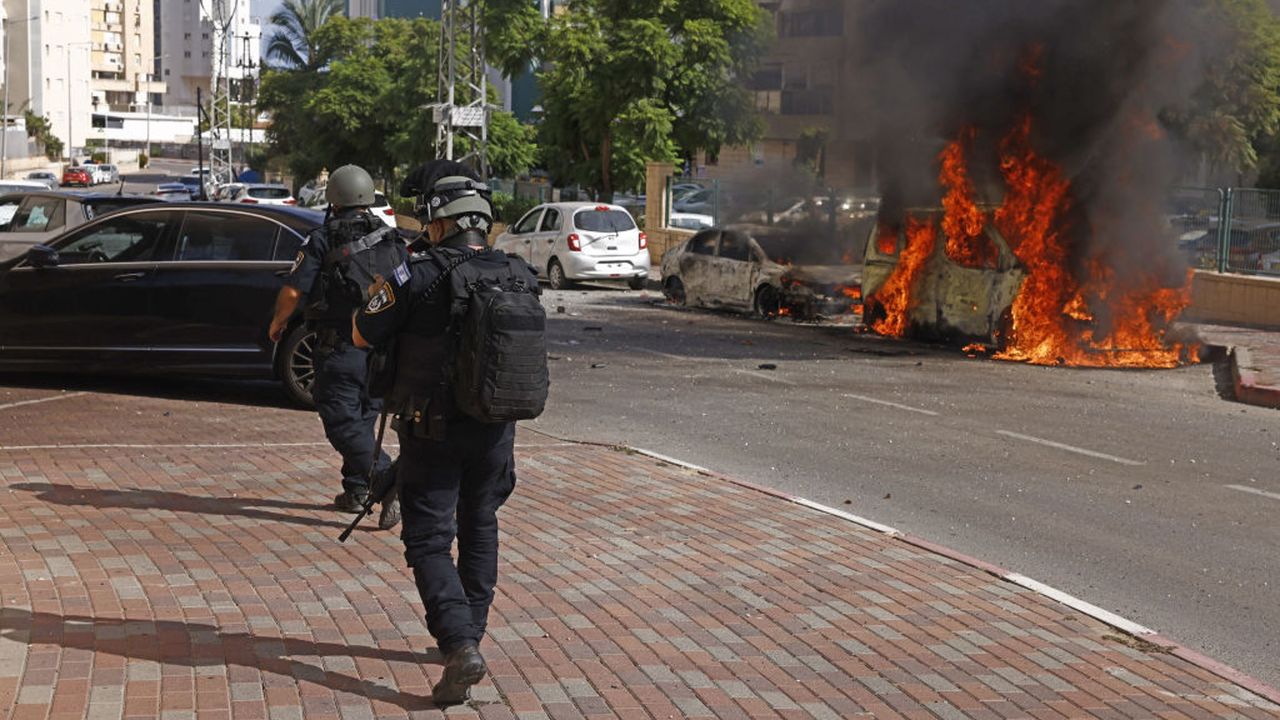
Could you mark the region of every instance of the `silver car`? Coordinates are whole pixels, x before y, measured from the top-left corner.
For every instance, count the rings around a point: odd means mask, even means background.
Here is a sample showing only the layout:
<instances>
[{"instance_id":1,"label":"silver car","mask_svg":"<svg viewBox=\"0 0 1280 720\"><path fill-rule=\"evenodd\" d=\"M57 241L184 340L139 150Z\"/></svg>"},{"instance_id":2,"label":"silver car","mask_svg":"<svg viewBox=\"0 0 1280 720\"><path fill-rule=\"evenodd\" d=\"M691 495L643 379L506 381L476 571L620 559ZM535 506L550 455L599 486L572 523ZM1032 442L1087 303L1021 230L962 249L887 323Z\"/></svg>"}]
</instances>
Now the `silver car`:
<instances>
[{"instance_id":1,"label":"silver car","mask_svg":"<svg viewBox=\"0 0 1280 720\"><path fill-rule=\"evenodd\" d=\"M27 174L25 180L33 182L41 183L51 190L56 189L60 186L60 178L58 174L50 171L34 171Z\"/></svg>"},{"instance_id":2,"label":"silver car","mask_svg":"<svg viewBox=\"0 0 1280 720\"><path fill-rule=\"evenodd\" d=\"M647 281L650 260L645 233L639 230L631 215L619 205L587 202L567 202L538 205L494 241L494 247L522 257L555 289L565 289L578 280L625 280L632 289L642 289Z\"/></svg>"}]
</instances>

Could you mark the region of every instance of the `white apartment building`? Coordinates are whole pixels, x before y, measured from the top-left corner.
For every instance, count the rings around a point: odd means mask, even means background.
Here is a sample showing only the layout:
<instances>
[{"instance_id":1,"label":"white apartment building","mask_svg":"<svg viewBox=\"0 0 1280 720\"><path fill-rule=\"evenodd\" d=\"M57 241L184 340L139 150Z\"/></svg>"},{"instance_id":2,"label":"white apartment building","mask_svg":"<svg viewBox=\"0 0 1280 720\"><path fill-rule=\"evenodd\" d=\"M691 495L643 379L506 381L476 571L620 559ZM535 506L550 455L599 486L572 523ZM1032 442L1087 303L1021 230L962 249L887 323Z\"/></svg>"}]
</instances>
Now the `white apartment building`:
<instances>
[{"instance_id":1,"label":"white apartment building","mask_svg":"<svg viewBox=\"0 0 1280 720\"><path fill-rule=\"evenodd\" d=\"M90 0L92 48L91 54L92 88L96 110L125 112L146 107L149 94L154 103L165 90L164 83L155 80L152 75L155 62L155 35L153 25L154 0Z\"/></svg>"},{"instance_id":2,"label":"white apartment building","mask_svg":"<svg viewBox=\"0 0 1280 720\"><path fill-rule=\"evenodd\" d=\"M208 95L215 62L220 52L226 55L233 101L247 90L246 84L256 82L261 64L261 30L258 19L251 15L249 0L154 0L156 51L159 79L167 86L164 101L166 112L194 112L196 105L196 88ZM221 3L230 22L224 39L215 24L215 6ZM220 41L222 46L215 50L215 42Z\"/></svg>"},{"instance_id":3,"label":"white apartment building","mask_svg":"<svg viewBox=\"0 0 1280 720\"><path fill-rule=\"evenodd\" d=\"M93 44L90 18L91 0L3 0L8 56L7 70L9 113L17 115L25 103L37 114L49 117L55 135L62 139L67 148L64 153L74 149L77 155L91 135Z\"/></svg>"}]
</instances>

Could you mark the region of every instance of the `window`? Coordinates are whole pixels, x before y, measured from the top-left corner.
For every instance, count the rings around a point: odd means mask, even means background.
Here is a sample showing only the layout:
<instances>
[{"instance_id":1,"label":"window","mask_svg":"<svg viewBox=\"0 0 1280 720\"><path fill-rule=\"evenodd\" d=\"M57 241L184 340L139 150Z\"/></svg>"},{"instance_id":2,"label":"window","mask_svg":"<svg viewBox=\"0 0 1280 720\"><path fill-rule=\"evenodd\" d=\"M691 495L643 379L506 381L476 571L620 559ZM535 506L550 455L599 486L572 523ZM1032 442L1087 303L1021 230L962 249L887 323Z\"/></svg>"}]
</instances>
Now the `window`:
<instances>
[{"instance_id":1,"label":"window","mask_svg":"<svg viewBox=\"0 0 1280 720\"><path fill-rule=\"evenodd\" d=\"M843 34L843 12L838 4L831 7L781 14L781 36L789 37L839 36Z\"/></svg>"},{"instance_id":2,"label":"window","mask_svg":"<svg viewBox=\"0 0 1280 720\"><path fill-rule=\"evenodd\" d=\"M782 115L828 115L833 113L833 93L830 87L807 90L788 91L782 92L781 107Z\"/></svg>"},{"instance_id":3,"label":"window","mask_svg":"<svg viewBox=\"0 0 1280 720\"><path fill-rule=\"evenodd\" d=\"M630 214L624 211L600 206L605 209L584 210L574 215L574 225L576 229L592 232L619 232L635 229L635 224Z\"/></svg>"},{"instance_id":4,"label":"window","mask_svg":"<svg viewBox=\"0 0 1280 720\"><path fill-rule=\"evenodd\" d=\"M542 214L543 208L535 208L523 217L512 230L513 234L524 234L534 232L538 225L538 221Z\"/></svg>"},{"instance_id":5,"label":"window","mask_svg":"<svg viewBox=\"0 0 1280 720\"><path fill-rule=\"evenodd\" d=\"M782 88L782 65L779 63L769 63L764 65L753 75L748 89L755 90L777 90Z\"/></svg>"},{"instance_id":6,"label":"window","mask_svg":"<svg viewBox=\"0 0 1280 720\"><path fill-rule=\"evenodd\" d=\"M274 254L274 260L291 262L295 261L298 252L301 248L302 244L302 239L295 232L284 230L279 233Z\"/></svg>"},{"instance_id":7,"label":"window","mask_svg":"<svg viewBox=\"0 0 1280 720\"><path fill-rule=\"evenodd\" d=\"M278 187L269 186L265 187L248 187L247 194L250 198L281 200L291 197L290 191L284 187Z\"/></svg>"},{"instance_id":8,"label":"window","mask_svg":"<svg viewBox=\"0 0 1280 720\"><path fill-rule=\"evenodd\" d=\"M274 222L261 218L233 213L198 211L188 211L178 240L175 259L181 261L268 261L273 259L277 226Z\"/></svg>"},{"instance_id":9,"label":"window","mask_svg":"<svg viewBox=\"0 0 1280 720\"><path fill-rule=\"evenodd\" d=\"M13 217L9 228L9 232L44 232L48 230L55 230L65 224L65 202L62 198L33 196L25 199L20 208Z\"/></svg>"},{"instance_id":10,"label":"window","mask_svg":"<svg viewBox=\"0 0 1280 720\"><path fill-rule=\"evenodd\" d=\"M21 200L20 198L11 198L0 202L0 231L8 231L7 225L12 219L18 210Z\"/></svg>"},{"instance_id":11,"label":"window","mask_svg":"<svg viewBox=\"0 0 1280 720\"><path fill-rule=\"evenodd\" d=\"M748 261L750 257L750 246L747 238L740 233L731 231L722 233L719 254L720 258L738 261Z\"/></svg>"},{"instance_id":12,"label":"window","mask_svg":"<svg viewBox=\"0 0 1280 720\"><path fill-rule=\"evenodd\" d=\"M59 263L65 265L98 262L137 262L151 260L156 253L168 221L173 217L171 212L143 212L108 219L89 229L58 248Z\"/></svg>"},{"instance_id":13,"label":"window","mask_svg":"<svg viewBox=\"0 0 1280 720\"><path fill-rule=\"evenodd\" d=\"M559 210L548 208L545 213L540 228L542 232L552 232L561 230L561 219Z\"/></svg>"},{"instance_id":14,"label":"window","mask_svg":"<svg viewBox=\"0 0 1280 720\"><path fill-rule=\"evenodd\" d=\"M697 234L689 241L688 252L701 255L714 255L720 235L720 231L716 230L707 230Z\"/></svg>"}]
</instances>

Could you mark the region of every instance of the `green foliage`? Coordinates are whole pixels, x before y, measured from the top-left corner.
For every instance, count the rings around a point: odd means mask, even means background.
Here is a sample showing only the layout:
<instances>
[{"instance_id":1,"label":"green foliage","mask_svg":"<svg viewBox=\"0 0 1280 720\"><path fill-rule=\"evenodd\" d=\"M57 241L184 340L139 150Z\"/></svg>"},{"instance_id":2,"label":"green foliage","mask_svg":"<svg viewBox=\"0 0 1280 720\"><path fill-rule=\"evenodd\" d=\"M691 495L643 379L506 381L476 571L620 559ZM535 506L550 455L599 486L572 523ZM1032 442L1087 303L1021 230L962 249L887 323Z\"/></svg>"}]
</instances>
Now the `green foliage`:
<instances>
[{"instance_id":1,"label":"green foliage","mask_svg":"<svg viewBox=\"0 0 1280 720\"><path fill-rule=\"evenodd\" d=\"M147 154L143 153L139 153L138 157L139 169L145 169L148 165L150 159Z\"/></svg>"},{"instance_id":2,"label":"green foliage","mask_svg":"<svg viewBox=\"0 0 1280 720\"><path fill-rule=\"evenodd\" d=\"M317 31L331 18L342 14L344 10L344 0L285 0L280 8L269 17L269 25L273 33L269 36L265 58L277 68L315 70L323 65L323 57L318 51Z\"/></svg>"},{"instance_id":3,"label":"green foliage","mask_svg":"<svg viewBox=\"0 0 1280 720\"><path fill-rule=\"evenodd\" d=\"M494 209L495 220L510 225L515 223L526 213L540 203L536 198L518 198L509 193L497 192L492 195L492 201Z\"/></svg>"},{"instance_id":4,"label":"green foliage","mask_svg":"<svg viewBox=\"0 0 1280 720\"><path fill-rule=\"evenodd\" d=\"M680 152L690 153L703 148L717 152L723 143L740 144L758 136L762 130L743 81L760 56L768 38L764 13L753 0L703 0L695 2L604 0L571 0L566 11L546 21L534 21L520 0L491 0L486 5L486 37L492 57L507 71L521 69L535 56L546 63L540 75L545 115L540 128L546 166L558 182L582 184L610 197L615 189L641 185L646 161L675 159Z\"/></svg>"},{"instance_id":5,"label":"green foliage","mask_svg":"<svg viewBox=\"0 0 1280 720\"><path fill-rule=\"evenodd\" d=\"M830 132L825 128L808 128L801 131L796 144L796 155L794 164L807 170L817 178L821 178L825 175L826 153Z\"/></svg>"},{"instance_id":6,"label":"green foliage","mask_svg":"<svg viewBox=\"0 0 1280 720\"><path fill-rule=\"evenodd\" d=\"M1204 59L1204 77L1185 108L1164 114L1163 120L1179 138L1204 155L1215 167L1240 172L1259 167L1259 149L1266 151L1275 144L1272 140L1280 127L1280 23L1264 0L1199 0L1197 24L1203 43L1210 51ZM1267 163L1274 164L1276 159L1267 159Z\"/></svg>"},{"instance_id":7,"label":"green foliage","mask_svg":"<svg viewBox=\"0 0 1280 720\"><path fill-rule=\"evenodd\" d=\"M36 140L38 146L43 148L47 159L55 160L61 157L65 145L61 139L53 135L51 123L47 117L37 115L28 107L24 107L23 112L28 137Z\"/></svg>"},{"instance_id":8,"label":"green foliage","mask_svg":"<svg viewBox=\"0 0 1280 720\"><path fill-rule=\"evenodd\" d=\"M108 157L106 152L102 151L95 151L91 156L91 162L93 163L100 164L108 162Z\"/></svg>"}]
</instances>

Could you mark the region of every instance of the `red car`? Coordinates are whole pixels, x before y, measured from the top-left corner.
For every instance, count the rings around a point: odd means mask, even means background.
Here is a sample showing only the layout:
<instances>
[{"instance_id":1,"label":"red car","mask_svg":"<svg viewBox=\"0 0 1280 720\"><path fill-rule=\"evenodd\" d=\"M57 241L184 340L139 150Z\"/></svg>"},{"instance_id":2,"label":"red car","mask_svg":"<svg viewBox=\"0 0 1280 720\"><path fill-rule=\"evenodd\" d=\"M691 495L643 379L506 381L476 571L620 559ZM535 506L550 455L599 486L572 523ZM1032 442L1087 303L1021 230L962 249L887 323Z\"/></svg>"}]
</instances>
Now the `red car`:
<instances>
[{"instance_id":1,"label":"red car","mask_svg":"<svg viewBox=\"0 0 1280 720\"><path fill-rule=\"evenodd\" d=\"M69 167L63 170L61 181L62 186L69 186L78 185L88 187L92 185L92 178L89 172L85 169L81 167Z\"/></svg>"}]
</instances>

